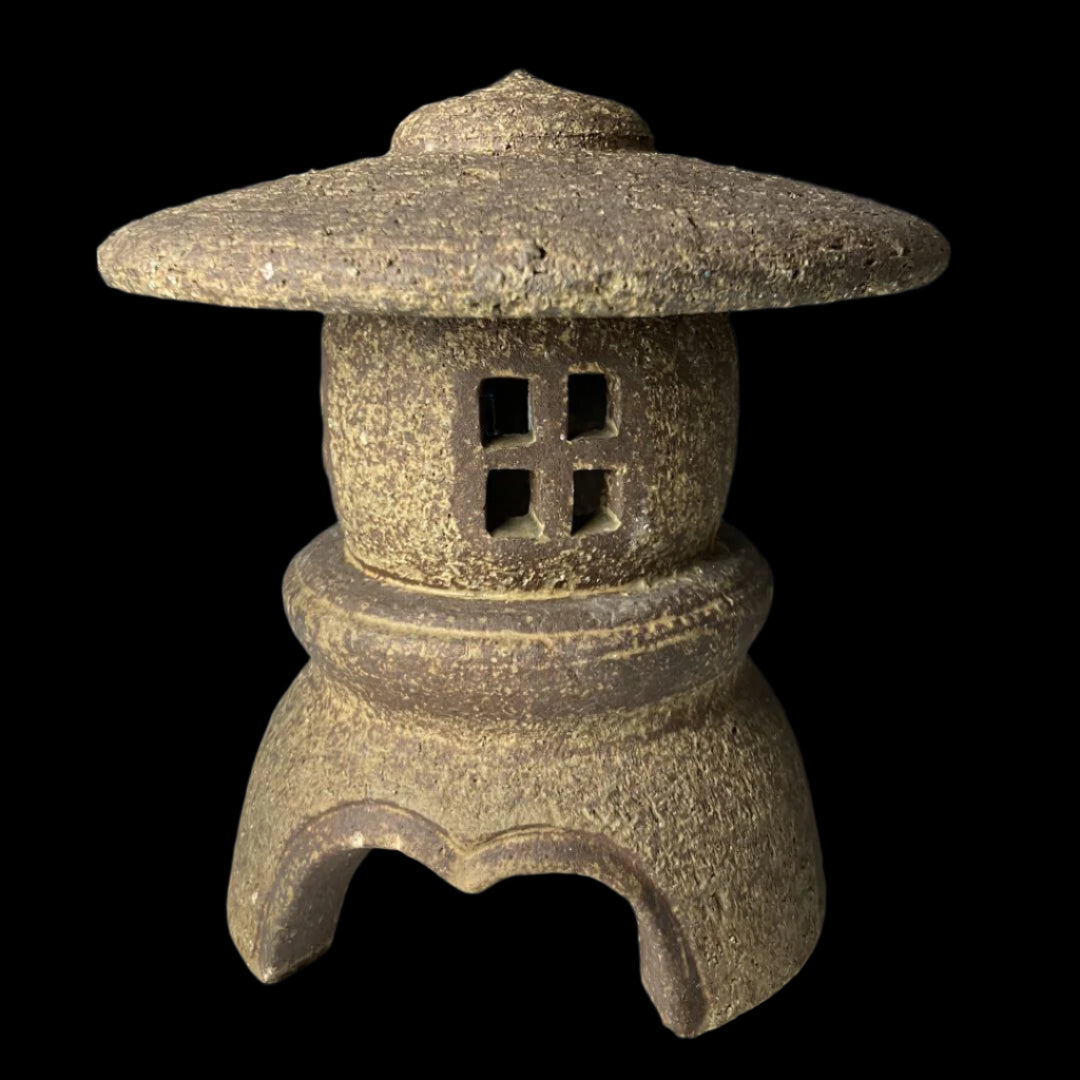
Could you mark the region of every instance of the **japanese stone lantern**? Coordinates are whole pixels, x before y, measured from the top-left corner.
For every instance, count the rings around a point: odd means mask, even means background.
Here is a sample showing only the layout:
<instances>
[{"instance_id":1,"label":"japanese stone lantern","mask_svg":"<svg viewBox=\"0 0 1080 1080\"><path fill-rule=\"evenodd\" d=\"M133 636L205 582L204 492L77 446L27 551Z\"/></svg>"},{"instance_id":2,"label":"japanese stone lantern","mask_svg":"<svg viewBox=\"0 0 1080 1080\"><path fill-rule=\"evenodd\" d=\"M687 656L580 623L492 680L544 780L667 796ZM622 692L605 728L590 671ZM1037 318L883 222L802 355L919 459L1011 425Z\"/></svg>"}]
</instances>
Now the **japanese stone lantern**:
<instances>
[{"instance_id":1,"label":"japanese stone lantern","mask_svg":"<svg viewBox=\"0 0 1080 1080\"><path fill-rule=\"evenodd\" d=\"M557 872L591 875L627 898L638 917L642 978L666 1025L683 1036L717 1027L777 991L807 960L822 926L825 892L811 800L796 744L779 704L746 654L770 607L770 572L752 544L722 519L734 458L737 406L736 353L725 311L817 303L894 292L928 283L946 266L948 245L927 223L872 202L790 181L654 152L650 130L632 110L514 73L490 88L418 109L399 125L387 155L237 190L151 215L110 235L98 252L106 282L134 293L223 305L323 311L324 456L339 521L294 558L283 585L288 617L311 658L273 714L254 767L238 833L228 901L229 926L242 957L261 981L279 981L329 948L349 878L371 848L399 849L470 893L510 875Z\"/></svg>"}]
</instances>

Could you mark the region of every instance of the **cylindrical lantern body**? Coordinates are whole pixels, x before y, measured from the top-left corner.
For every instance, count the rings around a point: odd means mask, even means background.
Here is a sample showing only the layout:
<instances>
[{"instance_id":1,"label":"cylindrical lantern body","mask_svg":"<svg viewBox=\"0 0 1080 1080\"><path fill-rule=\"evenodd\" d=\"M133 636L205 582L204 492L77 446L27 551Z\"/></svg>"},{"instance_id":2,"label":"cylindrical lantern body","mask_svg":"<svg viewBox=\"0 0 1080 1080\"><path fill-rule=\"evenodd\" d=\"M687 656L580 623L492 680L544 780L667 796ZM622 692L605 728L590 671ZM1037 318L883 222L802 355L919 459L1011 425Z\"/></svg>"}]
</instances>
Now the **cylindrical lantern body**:
<instances>
[{"instance_id":1,"label":"cylindrical lantern body","mask_svg":"<svg viewBox=\"0 0 1080 1080\"><path fill-rule=\"evenodd\" d=\"M349 558L380 576L437 588L493 591L595 589L666 574L710 550L720 525L734 460L737 413L737 372L734 341L725 315L658 318L503 320L327 316L323 335L324 454Z\"/></svg>"}]
</instances>

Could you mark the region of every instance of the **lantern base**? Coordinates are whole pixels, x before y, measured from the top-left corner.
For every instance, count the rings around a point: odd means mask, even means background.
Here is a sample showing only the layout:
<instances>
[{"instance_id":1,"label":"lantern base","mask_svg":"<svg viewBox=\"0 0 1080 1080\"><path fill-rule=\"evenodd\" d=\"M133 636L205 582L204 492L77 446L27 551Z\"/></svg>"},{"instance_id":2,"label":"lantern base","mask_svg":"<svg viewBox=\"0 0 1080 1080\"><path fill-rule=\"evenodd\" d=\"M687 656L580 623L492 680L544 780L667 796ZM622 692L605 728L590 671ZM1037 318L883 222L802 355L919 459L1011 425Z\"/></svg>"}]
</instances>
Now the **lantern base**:
<instances>
[{"instance_id":1,"label":"lantern base","mask_svg":"<svg viewBox=\"0 0 1080 1080\"><path fill-rule=\"evenodd\" d=\"M412 590L373 579L345 562L339 530L330 530L296 558L285 583L292 622L313 657L275 710L253 770L237 839L228 902L230 933L249 968L264 982L279 981L329 948L351 875L371 848L401 850L465 892L477 892L508 876L539 873L581 873L605 883L630 902L638 919L643 983L669 1029L688 1037L719 1026L773 994L797 972L816 944L824 913L824 881L810 797L797 747L777 700L744 652L768 605L767 569L752 547L730 529L712 559L640 592L525 600L421 597L411 606ZM511 625L537 627L511 638L497 626L504 616ZM380 678L374 663L397 671L396 679ZM448 614L455 604L473 613L466 620ZM556 631L551 623L577 620L577 628ZM436 679L447 680L444 695L433 693Z\"/></svg>"}]
</instances>

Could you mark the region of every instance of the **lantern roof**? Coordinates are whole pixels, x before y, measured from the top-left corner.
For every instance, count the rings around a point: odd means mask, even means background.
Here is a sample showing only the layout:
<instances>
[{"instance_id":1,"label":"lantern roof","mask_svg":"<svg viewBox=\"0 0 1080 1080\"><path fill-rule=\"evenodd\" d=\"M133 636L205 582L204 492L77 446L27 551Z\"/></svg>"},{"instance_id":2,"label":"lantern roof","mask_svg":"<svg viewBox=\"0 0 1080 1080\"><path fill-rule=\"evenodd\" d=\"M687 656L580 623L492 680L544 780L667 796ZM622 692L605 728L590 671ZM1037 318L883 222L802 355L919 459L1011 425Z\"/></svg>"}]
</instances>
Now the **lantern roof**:
<instances>
[{"instance_id":1,"label":"lantern roof","mask_svg":"<svg viewBox=\"0 0 1080 1080\"><path fill-rule=\"evenodd\" d=\"M441 317L561 317L658 316L814 304L897 292L923 285L939 275L948 261L948 245L937 229L913 216L869 200L778 177L656 152L650 130L635 112L614 102L557 88L520 71L483 90L422 107L401 122L385 155L242 188L155 213L115 231L98 249L99 269L108 284L134 293L231 306Z\"/></svg>"}]
</instances>

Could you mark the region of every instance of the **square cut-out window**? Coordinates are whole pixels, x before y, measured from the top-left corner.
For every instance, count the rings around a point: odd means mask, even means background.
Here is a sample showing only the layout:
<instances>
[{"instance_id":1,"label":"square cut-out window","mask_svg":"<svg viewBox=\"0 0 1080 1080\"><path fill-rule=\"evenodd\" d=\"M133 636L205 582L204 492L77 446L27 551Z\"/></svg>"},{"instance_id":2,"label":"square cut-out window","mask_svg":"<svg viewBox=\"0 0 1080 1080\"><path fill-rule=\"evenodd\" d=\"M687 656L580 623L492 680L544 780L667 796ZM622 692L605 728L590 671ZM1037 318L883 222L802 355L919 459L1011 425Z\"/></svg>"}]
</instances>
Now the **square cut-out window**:
<instances>
[{"instance_id":1,"label":"square cut-out window","mask_svg":"<svg viewBox=\"0 0 1080 1080\"><path fill-rule=\"evenodd\" d=\"M494 377L481 380L479 390L479 402L481 437L482 445L523 443L532 441L532 423L528 379L511 377Z\"/></svg>"},{"instance_id":2,"label":"square cut-out window","mask_svg":"<svg viewBox=\"0 0 1080 1080\"><path fill-rule=\"evenodd\" d=\"M610 506L610 471L598 469L574 470L573 477L573 505L571 534L577 536L614 531L621 523Z\"/></svg>"},{"instance_id":3,"label":"square cut-out window","mask_svg":"<svg viewBox=\"0 0 1080 1080\"><path fill-rule=\"evenodd\" d=\"M581 437L610 435L615 433L611 419L608 380L604 373L592 372L571 373L568 377L568 416L567 437L572 440Z\"/></svg>"},{"instance_id":4,"label":"square cut-out window","mask_svg":"<svg viewBox=\"0 0 1080 1080\"><path fill-rule=\"evenodd\" d=\"M529 470L509 469L497 469L488 471L487 477L485 507L485 520L487 531L494 536L517 537L535 537L539 535L539 523L532 509L532 474Z\"/></svg>"}]
</instances>

